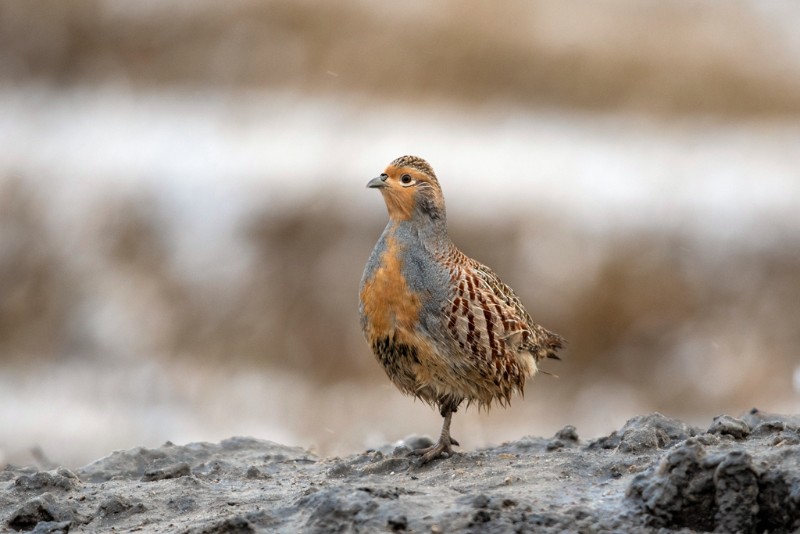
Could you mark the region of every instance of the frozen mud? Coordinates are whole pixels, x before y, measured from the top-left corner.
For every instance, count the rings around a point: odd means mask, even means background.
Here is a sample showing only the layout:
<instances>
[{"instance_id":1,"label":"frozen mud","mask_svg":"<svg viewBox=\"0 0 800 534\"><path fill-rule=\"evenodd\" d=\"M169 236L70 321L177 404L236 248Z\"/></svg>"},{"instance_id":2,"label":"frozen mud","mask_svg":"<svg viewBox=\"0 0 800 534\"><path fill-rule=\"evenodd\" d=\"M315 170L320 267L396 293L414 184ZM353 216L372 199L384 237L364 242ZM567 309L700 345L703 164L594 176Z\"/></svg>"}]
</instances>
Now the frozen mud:
<instances>
[{"instance_id":1,"label":"frozen mud","mask_svg":"<svg viewBox=\"0 0 800 534\"><path fill-rule=\"evenodd\" d=\"M232 438L217 444L198 443L119 451L73 472L64 468L43 471L32 467L6 466L0 473L0 531L45 533L114 532L248 533L253 532L668 532L677 530L731 532L793 532L800 529L800 417L768 414L754 410L738 418L725 415L715 418L705 430L656 414L633 418L611 435L584 442L570 425L551 438L527 437L492 448L462 452L420 467L408 451L429 442L428 438L410 438L401 443L341 458L320 458L308 451L250 438Z\"/></svg>"}]
</instances>

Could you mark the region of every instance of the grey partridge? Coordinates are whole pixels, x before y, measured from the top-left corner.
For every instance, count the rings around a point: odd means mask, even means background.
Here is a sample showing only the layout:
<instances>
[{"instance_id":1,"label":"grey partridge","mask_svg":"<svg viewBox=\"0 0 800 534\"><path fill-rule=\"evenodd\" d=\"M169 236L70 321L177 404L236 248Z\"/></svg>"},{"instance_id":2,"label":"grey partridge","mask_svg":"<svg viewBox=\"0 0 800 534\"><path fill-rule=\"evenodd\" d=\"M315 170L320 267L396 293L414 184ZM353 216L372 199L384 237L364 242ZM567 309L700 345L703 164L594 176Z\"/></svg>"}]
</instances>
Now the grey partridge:
<instances>
[{"instance_id":1,"label":"grey partridge","mask_svg":"<svg viewBox=\"0 0 800 534\"><path fill-rule=\"evenodd\" d=\"M444 419L439 441L433 446L415 451L424 464L437 457L452 455L452 446L459 444L449 435L452 415L464 401L488 408L494 403L506 406L515 392L522 393L526 380L536 375L538 362L545 358L558 358L556 352L563 346L563 338L534 323L514 292L488 267L468 257L453 244L448 235L444 199L440 185L431 166L423 158L404 156L393 161L380 176L373 179L366 186L381 191L390 218L368 261L360 285L360 314L362 330L375 355L391 380L404 393L412 395L438 408Z\"/></svg>"}]
</instances>

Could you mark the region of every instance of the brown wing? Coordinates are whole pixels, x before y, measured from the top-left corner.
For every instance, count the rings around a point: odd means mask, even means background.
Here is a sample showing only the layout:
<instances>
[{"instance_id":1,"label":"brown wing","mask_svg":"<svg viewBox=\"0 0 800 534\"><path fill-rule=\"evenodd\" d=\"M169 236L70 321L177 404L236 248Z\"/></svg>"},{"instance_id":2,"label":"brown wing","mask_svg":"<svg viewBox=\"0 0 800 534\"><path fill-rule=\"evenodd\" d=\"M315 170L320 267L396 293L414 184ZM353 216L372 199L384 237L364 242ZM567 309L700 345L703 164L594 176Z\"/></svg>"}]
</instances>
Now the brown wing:
<instances>
[{"instance_id":1,"label":"brown wing","mask_svg":"<svg viewBox=\"0 0 800 534\"><path fill-rule=\"evenodd\" d=\"M449 376L455 377L461 395L488 407L495 399L505 405L515 391L522 392L527 378L533 376L537 370L537 362L546 357L556 357L556 351L564 343L561 338L533 322L516 295L492 270L457 251L452 252L447 262L451 278L451 294L445 310L448 336L456 345L457 352L462 356L448 360Z\"/></svg>"},{"instance_id":2,"label":"brown wing","mask_svg":"<svg viewBox=\"0 0 800 534\"><path fill-rule=\"evenodd\" d=\"M448 312L448 329L462 350L481 360L491 361L504 356L507 350L517 348L521 343L523 333L526 329L524 323L519 320L514 309L492 291L474 270L466 266L458 266L451 271L454 291Z\"/></svg>"},{"instance_id":3,"label":"brown wing","mask_svg":"<svg viewBox=\"0 0 800 534\"><path fill-rule=\"evenodd\" d=\"M545 358L560 359L556 353L558 349L563 347L564 339L560 336L535 323L523 305L521 301L509 286L504 283L490 268L468 257L471 270L489 289L494 297L506 304L508 318L520 331L520 339L519 348L529 352L539 361Z\"/></svg>"},{"instance_id":4,"label":"brown wing","mask_svg":"<svg viewBox=\"0 0 800 534\"><path fill-rule=\"evenodd\" d=\"M533 358L525 352L524 343L528 330L524 322L519 319L514 308L493 292L478 273L467 264L461 263L451 269L453 292L446 311L448 333L451 340L457 344L457 352L462 356L449 361L450 374L465 379L458 382L462 395L470 401L476 401L487 407L496 399L503 404L509 402L513 392L523 390L526 378L536 373L536 365Z\"/></svg>"}]
</instances>

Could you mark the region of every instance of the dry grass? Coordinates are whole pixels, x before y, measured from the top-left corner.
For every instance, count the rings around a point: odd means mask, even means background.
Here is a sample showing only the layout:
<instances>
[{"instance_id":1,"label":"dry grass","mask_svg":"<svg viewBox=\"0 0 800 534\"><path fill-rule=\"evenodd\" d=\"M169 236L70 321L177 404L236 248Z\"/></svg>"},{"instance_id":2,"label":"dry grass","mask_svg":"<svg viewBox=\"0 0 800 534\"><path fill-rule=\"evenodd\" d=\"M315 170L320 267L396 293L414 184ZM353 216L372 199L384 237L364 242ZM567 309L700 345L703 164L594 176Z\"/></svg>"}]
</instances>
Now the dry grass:
<instances>
[{"instance_id":1,"label":"dry grass","mask_svg":"<svg viewBox=\"0 0 800 534\"><path fill-rule=\"evenodd\" d=\"M39 358L43 354L58 356L71 342L69 333L72 309L78 295L72 274L58 256L54 241L56 237L49 232L44 220L45 209L36 195L18 177L0 181L0 359L17 361Z\"/></svg>"},{"instance_id":2,"label":"dry grass","mask_svg":"<svg viewBox=\"0 0 800 534\"><path fill-rule=\"evenodd\" d=\"M800 110L800 57L784 19L798 14L797 9L784 14L753 3L700 3L683 0L641 3L634 0L619 0L596 3L556 0L504 2L503 8L482 2L411 3L391 8L355 1L334 3L290 0L135 4L105 0L58 2L24 0L3 2L0 8L0 76L22 82L35 81L58 84L114 83L136 87L170 85L303 91L318 94L343 91L399 100L423 99L474 104L504 102L526 105L598 109L633 109L659 114L710 113L728 115L796 115Z\"/></svg>"},{"instance_id":3,"label":"dry grass","mask_svg":"<svg viewBox=\"0 0 800 534\"><path fill-rule=\"evenodd\" d=\"M251 259L243 274L225 286L177 271L169 240L169 226L150 196L103 203L86 223L91 229L80 253L82 262L55 252L57 236L35 222L45 219L35 198L12 194L14 209L2 210L3 252L0 271L6 294L0 312L0 342L3 358L57 357L78 349L88 354L141 352L143 358L161 354L197 364L256 365L291 373L322 386L342 381L383 383L385 379L360 336L357 317L357 287L364 262L384 221L363 221L334 204L313 201L290 212L261 211L242 221L240 246ZM452 227L453 238L470 254L489 263L516 288L536 319L571 340L564 364L550 370L568 377L565 388L582 388L598 382L628 383L649 397L656 406L687 410L710 394L720 403L753 396L774 382L775 376L791 374L799 341L795 308L800 296L800 259L795 242L788 236L780 248L761 250L721 247L682 236L650 233L611 236L603 241L554 222L525 215L489 224L463 224ZM134 332L114 338L87 336L95 309L119 306ZM568 286L555 286L540 262L529 262L525 251L531 239L554 256L549 260L571 269ZM594 251L571 268L558 255L558 247ZM711 393L704 387L706 378L715 374L721 383ZM13 246L24 241L39 243L36 247Z\"/></svg>"}]
</instances>

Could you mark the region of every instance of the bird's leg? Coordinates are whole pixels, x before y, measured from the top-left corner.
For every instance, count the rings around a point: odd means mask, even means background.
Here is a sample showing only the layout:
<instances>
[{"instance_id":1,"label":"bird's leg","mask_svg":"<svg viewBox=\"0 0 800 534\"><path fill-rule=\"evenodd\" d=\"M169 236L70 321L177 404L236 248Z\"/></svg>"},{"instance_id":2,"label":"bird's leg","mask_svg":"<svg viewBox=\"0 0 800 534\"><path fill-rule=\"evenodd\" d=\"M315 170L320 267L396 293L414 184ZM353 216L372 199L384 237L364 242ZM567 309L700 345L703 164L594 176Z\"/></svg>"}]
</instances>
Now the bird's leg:
<instances>
[{"instance_id":1,"label":"bird's leg","mask_svg":"<svg viewBox=\"0 0 800 534\"><path fill-rule=\"evenodd\" d=\"M422 456L419 464L425 464L441 456L448 457L453 454L452 445L459 446L458 442L450 436L450 427L452 418L452 414L456 411L458 405L447 404L442 407L441 411L444 419L440 437L437 443L433 446L414 450L411 454Z\"/></svg>"}]
</instances>

